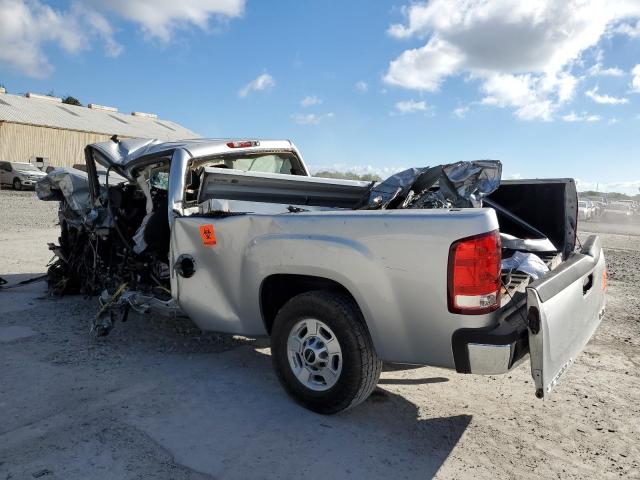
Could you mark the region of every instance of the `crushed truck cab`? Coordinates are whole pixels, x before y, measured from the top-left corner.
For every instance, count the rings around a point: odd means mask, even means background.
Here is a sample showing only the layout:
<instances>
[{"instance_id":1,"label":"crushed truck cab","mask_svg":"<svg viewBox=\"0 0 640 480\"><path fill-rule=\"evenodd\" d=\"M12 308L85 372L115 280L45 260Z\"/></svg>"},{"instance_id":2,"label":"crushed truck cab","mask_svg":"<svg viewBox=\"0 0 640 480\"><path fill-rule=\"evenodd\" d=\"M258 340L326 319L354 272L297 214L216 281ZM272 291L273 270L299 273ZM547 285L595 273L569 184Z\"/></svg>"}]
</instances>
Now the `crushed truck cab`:
<instances>
[{"instance_id":1,"label":"crushed truck cab","mask_svg":"<svg viewBox=\"0 0 640 480\"><path fill-rule=\"evenodd\" d=\"M500 181L501 162L484 160L408 170L376 183L310 177L298 149L289 141L237 140L193 140L169 143L116 139L86 147L87 171L56 170L37 186L40 198L60 201L61 243L51 248L60 256L49 272L50 287L59 294L78 291L99 296L102 305L94 322L94 334L105 334L133 308L139 312L187 316L203 330L271 338L273 364L284 389L298 402L319 413L334 413L362 403L376 386L383 362L437 366L474 374L501 374L529 357L537 397L545 397L590 339L604 313L606 278L604 255L598 237L591 237L576 250L577 194L572 179ZM87 255L96 260L96 268L88 268Z\"/></svg>"}]
</instances>

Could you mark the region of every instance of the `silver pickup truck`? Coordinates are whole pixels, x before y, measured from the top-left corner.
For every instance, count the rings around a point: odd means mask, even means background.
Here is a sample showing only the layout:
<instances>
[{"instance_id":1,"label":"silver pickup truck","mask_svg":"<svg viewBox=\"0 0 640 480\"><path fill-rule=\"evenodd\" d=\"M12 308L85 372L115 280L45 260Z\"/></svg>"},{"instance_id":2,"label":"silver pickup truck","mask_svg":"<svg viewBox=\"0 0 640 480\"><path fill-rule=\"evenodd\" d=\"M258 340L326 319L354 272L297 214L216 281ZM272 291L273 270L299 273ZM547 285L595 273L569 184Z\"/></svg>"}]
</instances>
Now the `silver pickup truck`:
<instances>
[{"instance_id":1,"label":"silver pickup truck","mask_svg":"<svg viewBox=\"0 0 640 480\"><path fill-rule=\"evenodd\" d=\"M311 177L296 147L290 141L226 140L193 140L172 143L116 139L86 147L86 172L58 168L36 187L41 200L60 200L61 244L49 246L60 258L49 270L49 287L56 293L98 294L102 305L91 328L96 334L105 334L133 308L138 311L188 315L201 329L247 336L270 336L274 368L285 390L299 403L319 413L333 413L355 406L366 399L376 386L384 362L438 366L466 373L489 375L506 373L529 355L536 397L545 397L591 337L605 313L606 264L599 239L593 235L576 249L577 195L572 179L499 181L500 162L471 162L409 171L383 184ZM515 254L534 257L543 266L543 273L527 274L517 268L505 269L503 262ZM450 172L460 168L476 173L476 183L456 184ZM492 167L499 175L492 189L481 186L491 180Z\"/></svg>"}]
</instances>

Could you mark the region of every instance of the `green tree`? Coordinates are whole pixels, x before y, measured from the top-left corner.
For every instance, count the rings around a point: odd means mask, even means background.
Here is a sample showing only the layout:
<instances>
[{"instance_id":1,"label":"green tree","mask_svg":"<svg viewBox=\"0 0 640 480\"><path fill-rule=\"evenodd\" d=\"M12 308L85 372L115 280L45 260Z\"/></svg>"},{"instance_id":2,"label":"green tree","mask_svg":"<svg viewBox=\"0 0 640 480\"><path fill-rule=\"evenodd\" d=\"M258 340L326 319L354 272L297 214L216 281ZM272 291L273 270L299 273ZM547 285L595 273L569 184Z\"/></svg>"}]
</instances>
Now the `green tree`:
<instances>
[{"instance_id":1,"label":"green tree","mask_svg":"<svg viewBox=\"0 0 640 480\"><path fill-rule=\"evenodd\" d=\"M589 190L589 191L578 192L580 197L587 198L592 197L596 198L603 197L610 201L623 200L640 200L640 195L629 195L617 192L598 192Z\"/></svg>"},{"instance_id":2,"label":"green tree","mask_svg":"<svg viewBox=\"0 0 640 480\"><path fill-rule=\"evenodd\" d=\"M82 106L82 104L77 98L67 95L62 101L62 103L69 104L69 105Z\"/></svg>"},{"instance_id":3,"label":"green tree","mask_svg":"<svg viewBox=\"0 0 640 480\"><path fill-rule=\"evenodd\" d=\"M351 172L327 171L320 171L314 174L315 177L343 179L365 181L381 181L382 179L379 175L375 174L358 174Z\"/></svg>"}]
</instances>

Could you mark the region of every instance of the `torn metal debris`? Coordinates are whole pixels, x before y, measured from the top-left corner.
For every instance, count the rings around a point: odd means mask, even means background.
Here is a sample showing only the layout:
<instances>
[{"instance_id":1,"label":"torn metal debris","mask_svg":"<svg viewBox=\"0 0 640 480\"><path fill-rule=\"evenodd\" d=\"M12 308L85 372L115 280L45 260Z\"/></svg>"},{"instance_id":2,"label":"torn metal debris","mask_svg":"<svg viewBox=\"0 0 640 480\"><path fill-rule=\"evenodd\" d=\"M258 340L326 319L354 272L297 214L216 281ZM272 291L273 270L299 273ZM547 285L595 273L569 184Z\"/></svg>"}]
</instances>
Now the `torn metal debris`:
<instances>
[{"instance_id":1,"label":"torn metal debris","mask_svg":"<svg viewBox=\"0 0 640 480\"><path fill-rule=\"evenodd\" d=\"M89 183L87 174L83 171L68 167L62 167L54 170L37 183L35 188L37 195L40 200L65 200L66 203L76 214L85 217L92 208L92 203L89 188Z\"/></svg>"},{"instance_id":2,"label":"torn metal debris","mask_svg":"<svg viewBox=\"0 0 640 480\"><path fill-rule=\"evenodd\" d=\"M497 189L500 184L502 165L499 160L476 160L478 161L463 162L424 168L412 168L393 175L377 185L373 185L365 197L364 204L359 208L368 209L423 208L450 208L481 207L483 198Z\"/></svg>"}]
</instances>

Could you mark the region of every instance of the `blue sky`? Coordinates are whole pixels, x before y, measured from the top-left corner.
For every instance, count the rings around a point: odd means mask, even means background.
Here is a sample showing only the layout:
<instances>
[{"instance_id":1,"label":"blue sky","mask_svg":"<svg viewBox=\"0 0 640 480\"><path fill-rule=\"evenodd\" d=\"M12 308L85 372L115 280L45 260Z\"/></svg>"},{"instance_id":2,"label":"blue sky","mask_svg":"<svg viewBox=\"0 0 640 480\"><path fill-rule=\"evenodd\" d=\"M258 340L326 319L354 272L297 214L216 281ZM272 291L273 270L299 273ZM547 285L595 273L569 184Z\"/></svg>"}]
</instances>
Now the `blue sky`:
<instances>
[{"instance_id":1,"label":"blue sky","mask_svg":"<svg viewBox=\"0 0 640 480\"><path fill-rule=\"evenodd\" d=\"M391 173L401 168L483 158L502 159L506 177L575 177L584 187L637 193L640 183L640 1L543 0L539 2L438 0L420 3L377 1L322 2L318 1L190 0L180 1L112 0L107 8L98 0L85 2L0 0L0 82L12 93L53 91L59 95L73 94L83 102L116 106L122 111L149 111L182 124L204 136L290 138L297 144L311 167Z\"/></svg>"}]
</instances>

